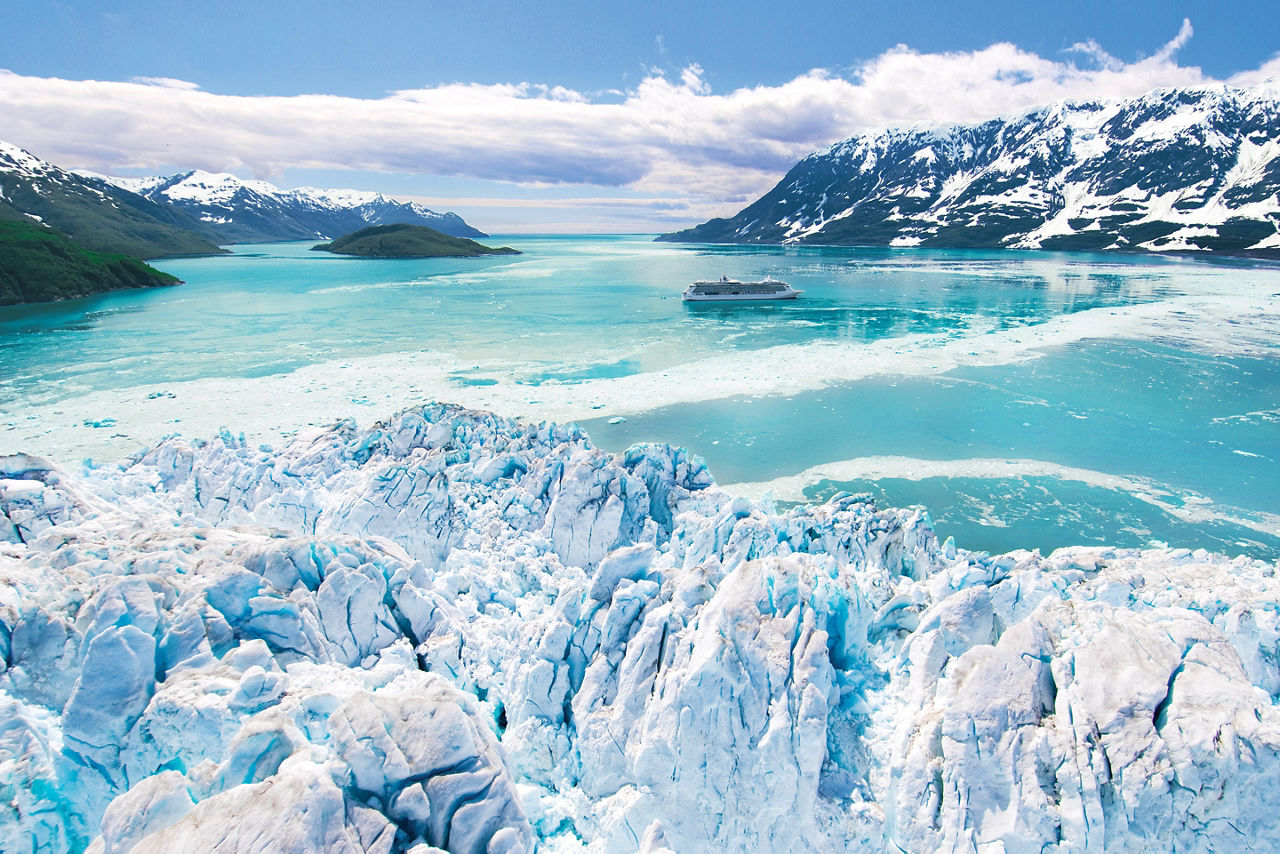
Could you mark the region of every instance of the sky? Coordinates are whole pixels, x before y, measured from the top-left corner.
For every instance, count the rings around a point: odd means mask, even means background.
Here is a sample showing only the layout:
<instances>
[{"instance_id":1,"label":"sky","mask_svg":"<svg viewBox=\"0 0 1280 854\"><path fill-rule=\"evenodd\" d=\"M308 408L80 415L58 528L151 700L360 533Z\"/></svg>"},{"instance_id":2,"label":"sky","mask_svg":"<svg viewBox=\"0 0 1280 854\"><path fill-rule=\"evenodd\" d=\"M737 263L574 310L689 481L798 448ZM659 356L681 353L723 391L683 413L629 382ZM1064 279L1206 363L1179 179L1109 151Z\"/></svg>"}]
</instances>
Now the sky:
<instances>
[{"instance_id":1,"label":"sky","mask_svg":"<svg viewBox=\"0 0 1280 854\"><path fill-rule=\"evenodd\" d=\"M732 214L767 190L802 156L860 132L915 122L974 122L1069 97L1128 97L1162 85L1251 84L1280 76L1280 0L1081 0L1069 3L820 0L705 2L427 0L378 2L78 2L0 0L0 137L62 166L120 175L170 174L196 168L267 180L279 185L374 190L454 212L488 232L660 232Z\"/></svg>"}]
</instances>

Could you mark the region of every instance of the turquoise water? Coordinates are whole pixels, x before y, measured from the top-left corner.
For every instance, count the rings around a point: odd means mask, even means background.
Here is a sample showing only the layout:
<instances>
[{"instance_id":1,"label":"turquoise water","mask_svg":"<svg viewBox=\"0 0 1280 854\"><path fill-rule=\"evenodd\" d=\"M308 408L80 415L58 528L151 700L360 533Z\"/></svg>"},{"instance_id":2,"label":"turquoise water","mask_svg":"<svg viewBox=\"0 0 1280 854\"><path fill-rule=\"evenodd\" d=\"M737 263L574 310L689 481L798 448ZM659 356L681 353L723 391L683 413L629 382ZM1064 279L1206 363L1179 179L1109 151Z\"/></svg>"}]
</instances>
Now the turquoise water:
<instances>
[{"instance_id":1,"label":"turquoise water","mask_svg":"<svg viewBox=\"0 0 1280 854\"><path fill-rule=\"evenodd\" d=\"M785 501L820 499L839 491L867 491L892 504L925 503L939 531L966 546L991 551L1085 543L1200 547L1277 559L1280 548L1280 270L1253 263L1051 253L654 245L647 237L506 237L522 256L451 260L353 260L308 251L308 244L240 245L231 256L157 262L186 285L0 311L0 450L42 453L64 461L119 458L173 430L200 437L225 425L271 441L340 416L364 421L428 399L451 400L524 417L580 421L602 447L619 450L636 441L668 441L705 456L718 480ZM788 303L686 306L678 296L687 281L776 275L806 292Z\"/></svg>"},{"instance_id":2,"label":"turquoise water","mask_svg":"<svg viewBox=\"0 0 1280 854\"><path fill-rule=\"evenodd\" d=\"M787 477L820 461L882 456L944 460L1028 459L1089 472L1006 477L972 474L975 464L954 466L946 476L907 480L899 478L816 479L802 489L805 500L822 500L839 491L868 492L893 504L925 504L940 534L993 551L1074 544L1172 544L1270 556L1280 555L1280 535L1239 524L1260 519L1246 509L1280 509L1280 468L1275 461L1280 445L1280 360L1212 357L1153 343L1093 341L1049 350L1043 358L1020 365L957 369L939 377L877 379L783 398L739 399L660 409L613 425L602 419L581 422L601 444L612 448L676 433L702 451L721 481L753 481ZM1150 494L1175 509L1211 505L1235 520L1184 520L1137 496ZM1100 475L1121 475L1133 482L1117 486ZM821 451L811 447L812 437L821 437Z\"/></svg>"},{"instance_id":3,"label":"turquoise water","mask_svg":"<svg viewBox=\"0 0 1280 854\"><path fill-rule=\"evenodd\" d=\"M1054 314L1135 301L1135 284L1166 287L1140 267L1110 261L1104 270L1064 255L1058 262L1022 260L1014 264L977 253L921 253L917 251L678 249L639 238L504 238L528 254L519 258L404 260L352 259L311 252L306 242L239 246L232 257L167 260L157 265L188 282L178 288L117 293L70 303L0 309L0 404L57 399L81 391L216 376L251 378L328 360L428 347L482 362L519 361L545 365L524 378L528 382L651 370L713 353L819 340L864 341L912 333L1027 324ZM724 273L746 276L784 273L807 293L801 302L757 306L683 306L678 297L686 280ZM955 274L939 276L931 269L938 264L954 265ZM605 360L602 350L626 352L626 358Z\"/></svg>"}]
</instances>

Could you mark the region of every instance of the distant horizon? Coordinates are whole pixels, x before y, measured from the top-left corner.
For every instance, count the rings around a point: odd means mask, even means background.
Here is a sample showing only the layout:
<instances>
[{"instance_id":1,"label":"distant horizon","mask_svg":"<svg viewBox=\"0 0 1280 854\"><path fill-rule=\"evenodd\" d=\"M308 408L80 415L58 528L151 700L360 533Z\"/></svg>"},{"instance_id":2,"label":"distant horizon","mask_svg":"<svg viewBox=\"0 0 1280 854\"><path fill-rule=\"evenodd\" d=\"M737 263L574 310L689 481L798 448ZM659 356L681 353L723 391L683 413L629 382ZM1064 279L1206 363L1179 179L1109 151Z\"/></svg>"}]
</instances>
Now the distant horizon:
<instances>
[{"instance_id":1,"label":"distant horizon","mask_svg":"<svg viewBox=\"0 0 1280 854\"><path fill-rule=\"evenodd\" d=\"M1130 97L1161 86L1248 85L1280 77L1280 54L1269 30L1256 24L1275 11L1266 0L1230 0L1211 19L1195 2L1089 3L1027 15L1013 0L961 3L927 9L851 8L834 0L802 1L783 20L769 3L705 4L689 10L663 0L646 9L604 9L578 0L538 13L487 2L454 10L393 1L366 18L344 14L333 28L339 4L277 4L268 10L233 1L214 11L129 0L106 11L88 3L24 4L5 13L17 38L0 68L0 116L6 140L60 166L128 177L201 169L268 181L280 187L354 188L456 212L484 231L515 233L661 233L734 213L770 189L799 158L860 132L916 122L972 122L1069 98Z\"/></svg>"}]
</instances>

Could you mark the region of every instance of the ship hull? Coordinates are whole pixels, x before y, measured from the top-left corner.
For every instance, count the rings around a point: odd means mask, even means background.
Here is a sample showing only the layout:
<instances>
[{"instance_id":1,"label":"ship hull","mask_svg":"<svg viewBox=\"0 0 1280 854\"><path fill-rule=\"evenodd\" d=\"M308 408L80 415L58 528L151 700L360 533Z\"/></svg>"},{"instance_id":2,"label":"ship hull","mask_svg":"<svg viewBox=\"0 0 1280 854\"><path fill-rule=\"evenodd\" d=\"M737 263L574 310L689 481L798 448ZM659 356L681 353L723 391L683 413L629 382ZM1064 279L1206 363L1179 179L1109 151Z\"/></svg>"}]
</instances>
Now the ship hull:
<instances>
[{"instance_id":1,"label":"ship hull","mask_svg":"<svg viewBox=\"0 0 1280 854\"><path fill-rule=\"evenodd\" d=\"M787 300L797 298L803 291L793 291L773 294L721 294L699 295L683 295L682 299L687 302L726 302L757 301Z\"/></svg>"}]
</instances>

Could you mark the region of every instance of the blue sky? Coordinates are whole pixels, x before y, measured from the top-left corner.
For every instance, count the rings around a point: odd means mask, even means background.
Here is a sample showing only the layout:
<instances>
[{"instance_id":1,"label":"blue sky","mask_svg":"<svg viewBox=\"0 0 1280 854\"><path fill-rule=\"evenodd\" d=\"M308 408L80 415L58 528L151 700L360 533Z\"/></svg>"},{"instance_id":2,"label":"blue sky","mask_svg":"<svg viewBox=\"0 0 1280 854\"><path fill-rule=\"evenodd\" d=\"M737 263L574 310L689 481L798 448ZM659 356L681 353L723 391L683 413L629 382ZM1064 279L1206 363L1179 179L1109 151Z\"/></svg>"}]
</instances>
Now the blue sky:
<instances>
[{"instance_id":1,"label":"blue sky","mask_svg":"<svg viewBox=\"0 0 1280 854\"><path fill-rule=\"evenodd\" d=\"M976 120L1064 97L1131 95L1158 85L1253 81L1279 72L1280 14L1275 0L1038 3L1018 2L737 2L733 3L507 2L260 3L110 2L71 3L0 0L6 31L0 70L0 137L66 166L133 175L203 167L277 182L374 189L456 210L486 230L656 231L731 212L770 186L801 155L863 130L896 122Z\"/></svg>"}]
</instances>

